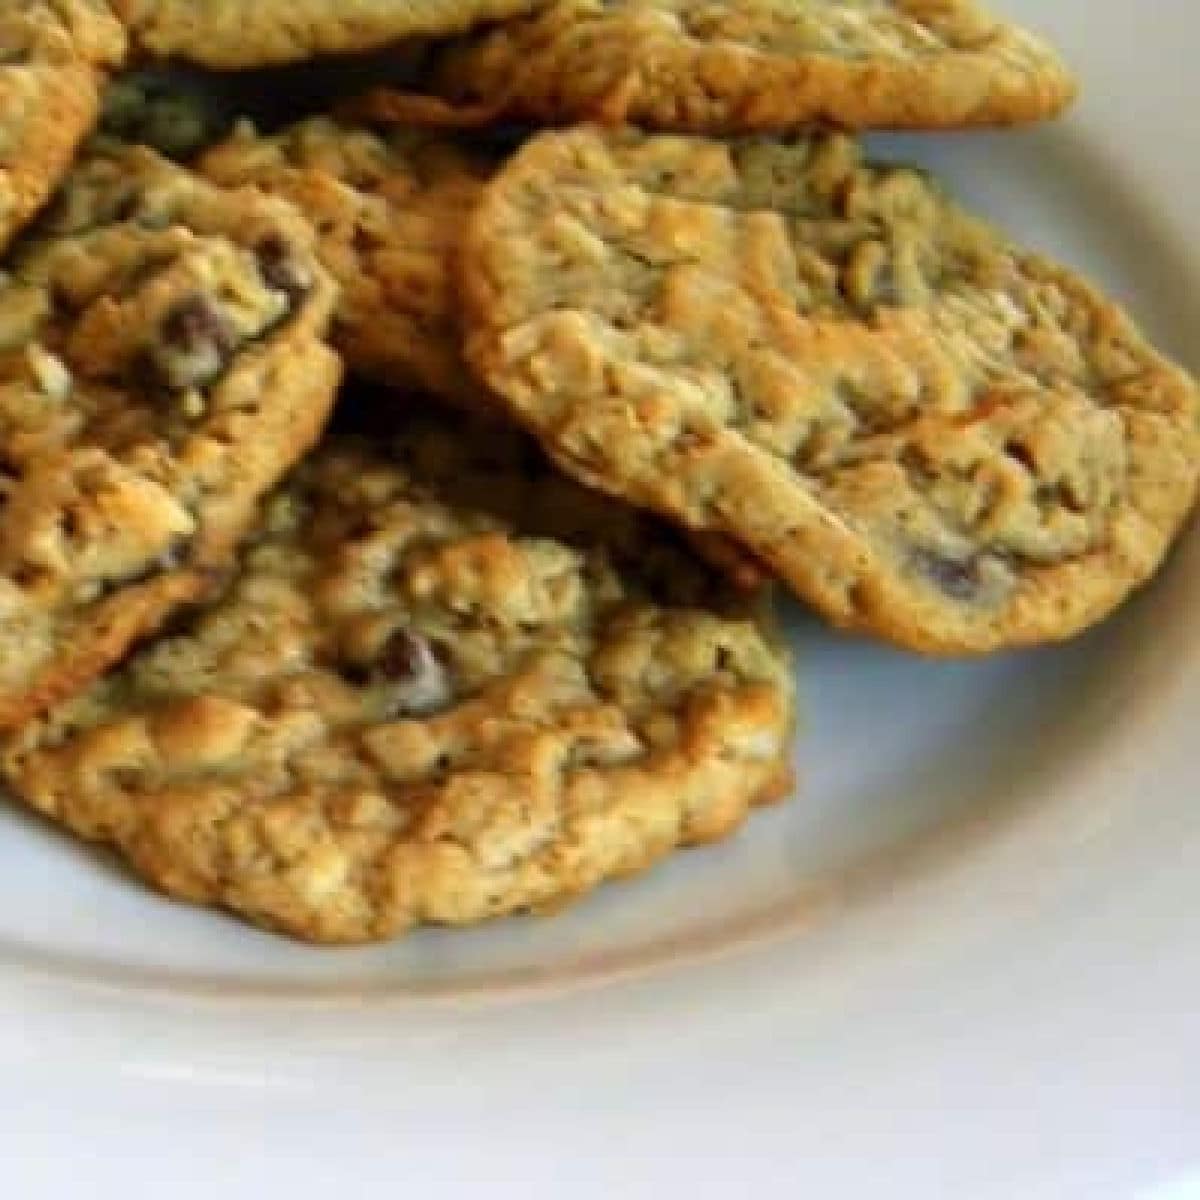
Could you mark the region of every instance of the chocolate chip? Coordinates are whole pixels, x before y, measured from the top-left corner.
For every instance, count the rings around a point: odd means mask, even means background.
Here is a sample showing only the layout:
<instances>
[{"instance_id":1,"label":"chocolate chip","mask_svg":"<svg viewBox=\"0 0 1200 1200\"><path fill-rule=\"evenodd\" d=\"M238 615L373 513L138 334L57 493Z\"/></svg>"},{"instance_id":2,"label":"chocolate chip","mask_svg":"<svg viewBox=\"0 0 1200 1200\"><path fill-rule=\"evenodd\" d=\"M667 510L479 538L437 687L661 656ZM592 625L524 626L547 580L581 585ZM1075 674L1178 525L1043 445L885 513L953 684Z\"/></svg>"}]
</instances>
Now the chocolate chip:
<instances>
[{"instance_id":1,"label":"chocolate chip","mask_svg":"<svg viewBox=\"0 0 1200 1200\"><path fill-rule=\"evenodd\" d=\"M189 554L190 547L190 538L183 536L175 536L165 550L159 555L154 564L155 571L159 573L168 573L180 570Z\"/></svg>"},{"instance_id":2,"label":"chocolate chip","mask_svg":"<svg viewBox=\"0 0 1200 1200\"><path fill-rule=\"evenodd\" d=\"M425 656L432 654L428 644L406 629L400 629L389 639L377 661L377 668L389 679L407 681L420 673Z\"/></svg>"},{"instance_id":3,"label":"chocolate chip","mask_svg":"<svg viewBox=\"0 0 1200 1200\"><path fill-rule=\"evenodd\" d=\"M113 215L115 220L119 222L129 222L134 220L140 212L142 197L140 191L134 189L114 202Z\"/></svg>"},{"instance_id":4,"label":"chocolate chip","mask_svg":"<svg viewBox=\"0 0 1200 1200\"><path fill-rule=\"evenodd\" d=\"M390 685L394 712L398 715L427 715L446 707L452 698L452 688L449 674L429 641L408 629L399 629L389 639L376 661L372 674L375 679Z\"/></svg>"},{"instance_id":5,"label":"chocolate chip","mask_svg":"<svg viewBox=\"0 0 1200 1200\"><path fill-rule=\"evenodd\" d=\"M182 568L190 551L191 539L184 535L175 535L169 542L163 551L132 574L124 578L111 580L106 589L111 592L127 587L148 583L165 574L174 573Z\"/></svg>"},{"instance_id":6,"label":"chocolate chip","mask_svg":"<svg viewBox=\"0 0 1200 1200\"><path fill-rule=\"evenodd\" d=\"M196 294L180 302L168 313L159 330L159 340L150 347L147 356L149 365L157 379L171 391L181 391L210 382L225 369L237 346L237 333L228 317L207 296Z\"/></svg>"},{"instance_id":7,"label":"chocolate chip","mask_svg":"<svg viewBox=\"0 0 1200 1200\"><path fill-rule=\"evenodd\" d=\"M1020 441L1011 440L1004 445L1005 454L1023 467L1032 476L1038 476L1038 467L1032 451Z\"/></svg>"},{"instance_id":8,"label":"chocolate chip","mask_svg":"<svg viewBox=\"0 0 1200 1200\"><path fill-rule=\"evenodd\" d=\"M23 475L22 469L16 465L7 461L0 454L0 507L4 504L5 500L14 492L21 482Z\"/></svg>"},{"instance_id":9,"label":"chocolate chip","mask_svg":"<svg viewBox=\"0 0 1200 1200\"><path fill-rule=\"evenodd\" d=\"M227 320L222 312L205 296L195 295L176 306L168 315L162 326L163 337L177 348L190 351L205 343L215 343L227 350L232 348L232 337Z\"/></svg>"},{"instance_id":10,"label":"chocolate chip","mask_svg":"<svg viewBox=\"0 0 1200 1200\"><path fill-rule=\"evenodd\" d=\"M287 296L293 306L308 293L313 285L312 275L296 257L292 248L283 237L277 234L271 234L261 240L256 247L256 255L261 275L268 287Z\"/></svg>"},{"instance_id":11,"label":"chocolate chip","mask_svg":"<svg viewBox=\"0 0 1200 1200\"><path fill-rule=\"evenodd\" d=\"M355 229L352 241L353 248L356 254L361 258L369 257L384 244L382 238L359 224Z\"/></svg>"},{"instance_id":12,"label":"chocolate chip","mask_svg":"<svg viewBox=\"0 0 1200 1200\"><path fill-rule=\"evenodd\" d=\"M913 557L916 569L949 597L960 602L970 602L979 600L983 585L978 559L957 560L928 550L922 549L915 552Z\"/></svg>"}]
</instances>

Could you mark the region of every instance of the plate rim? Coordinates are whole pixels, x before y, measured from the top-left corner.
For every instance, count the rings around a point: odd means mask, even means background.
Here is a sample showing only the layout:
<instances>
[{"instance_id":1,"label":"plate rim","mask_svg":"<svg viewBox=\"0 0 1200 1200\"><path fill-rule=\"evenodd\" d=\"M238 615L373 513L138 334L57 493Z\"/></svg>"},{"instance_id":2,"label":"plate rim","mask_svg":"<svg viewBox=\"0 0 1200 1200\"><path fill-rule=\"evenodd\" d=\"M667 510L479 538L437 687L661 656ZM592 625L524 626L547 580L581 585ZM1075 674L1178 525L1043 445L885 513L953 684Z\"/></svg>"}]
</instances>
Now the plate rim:
<instances>
[{"instance_id":1,"label":"plate rim","mask_svg":"<svg viewBox=\"0 0 1200 1200\"><path fill-rule=\"evenodd\" d=\"M644 1060L630 1074L632 1103L650 1104L671 1074L686 1080L696 1064L679 1043L761 1055L762 1130L780 1132L776 1116L809 1110L798 1090L817 1078L816 1095L851 1101L829 1060L804 1061L822 1036L842 1036L856 1017L872 1023L848 1052L847 1085L864 1085L881 1105L903 1096L901 1081L883 1075L923 1064L944 1087L922 1092L908 1128L935 1141L974 1104L996 1127L945 1149L947 1177L970 1179L969 1154L1012 1131L1030 1187L1050 1178L1031 1140L1038 1130L1076 1152L1089 1121L1099 1130L1105 1104L1130 1118L1128 1135L1159 1140L1144 1163L1116 1130L1087 1177L1092 1195L1130 1194L1196 1167L1200 1157L1200 1085L1185 1069L1190 1055L1200 1055L1200 1005L1189 1006L1200 968L1180 932L1200 887L1200 820L1178 828L1181 789L1195 773L1190 751L1193 717L1200 712L1200 649L1183 643L1169 690L1119 730L1106 758L1074 773L1051 805L1034 807L999 832L897 886L882 922L878 904L839 894L834 919L690 962L554 995L374 1000L361 995L289 1004L282 1028L276 1000L151 994L0 970L0 1010L19 1019L0 1023L0 1063L6 1064L10 1099L26 1086L83 1094L79 1079L108 1080L115 1105L172 1104L162 1082L228 1099L231 1113L294 1089L295 1112L316 1112L333 1096L356 1094L376 1113L423 1098L447 1114L472 1091L472 1079L432 1084L448 1053L471 1057L497 1080L523 1073L546 1088L529 1112L565 1103L566 1081L553 1079L554 1056L571 1063L573 1087L603 1077L597 1095L620 1096L610 1055ZM1053 32L1091 77L1091 88L1065 128L1103 149L1115 165L1114 187L1131 182L1160 198L1155 207L1188 275L1200 277L1200 155L1163 156L1167 142L1187 143L1189 119L1178 98L1200 99L1200 74L1187 81L1165 67L1147 74L1167 40L1192 30L1200 43L1200 11L1187 0L1158 0L1155 22L1078 0L1062 0L1047 14L1037 0L1000 0L999 6ZM998 943L1026 973L1042 967L1063 986L1056 1008L1032 982L1029 1002L1050 1006L1029 1015L1028 1044L1042 1047L1058 1035L1077 1038L1054 1069L1077 1072L1095 1096L1036 1072L1037 1063L998 1063L990 1039L1019 1056L1019 1033L996 1024L1011 996L995 962ZM1077 844L1071 870L1049 871L1025 891L1016 884L1042 854L1062 859L1062 812L1089 813L1100 806L1113 817ZM1089 889L1092 857L1139 866L1137 915ZM1144 994L1117 986L1114 964L1096 962L1114 931L1132 940L1119 951L1152 982ZM920 1009L922 993L945 964L957 964L949 992L966 1006L960 1013ZM1070 944L1058 950L1039 930L1024 949L999 936L1051 915ZM1193 527L1174 570L1193 593L1200 591L1200 531ZM894 1195L933 1177L892 1146ZM1128 49L1148 88L1134 103L1118 85L1119 50ZM724 1098L687 1108L701 1129L728 1115ZM814 1144L798 1132L772 1161L797 1166ZM891 1031L908 1034L907 1044L882 1054L875 1078L865 1058ZM585 1111L566 1107L546 1120L559 1133L578 1133ZM1158 1135L1137 1123L1156 1087L1162 1087ZM978 1055L996 1079L973 1079L952 1054ZM962 904L964 876L990 898L977 912ZM865 1178L831 1153L825 1180ZM649 1169L660 1188L681 1175L674 1160ZM890 982L893 1012L872 1011L868 1001ZM708 1067L714 1077L742 1079L741 1066L723 1060ZM760 1041L782 1029L795 1035L786 1053ZM411 1095L397 1100L395 1064L405 1063ZM1035 1095L1031 1112L1006 1115L1005 1101ZM127 1146L111 1148L113 1164L140 1148L132 1133ZM229 1126L227 1145L247 1150L250 1139ZM1162 862L1162 839L1173 834L1177 857ZM1106 1034L1114 1038L1098 1062L1072 1055L1093 1055ZM1079 1102L1079 1111L1059 1111L1053 1095ZM536 1046L538 1062L521 1062L520 1047ZM677 1115L663 1117L663 1129L682 1129ZM1096 979L1113 993L1091 994ZM396 1177L409 1171L388 1157ZM694 1165L682 1177L702 1182ZM576 1033L585 1021L590 1045Z\"/></svg>"}]
</instances>

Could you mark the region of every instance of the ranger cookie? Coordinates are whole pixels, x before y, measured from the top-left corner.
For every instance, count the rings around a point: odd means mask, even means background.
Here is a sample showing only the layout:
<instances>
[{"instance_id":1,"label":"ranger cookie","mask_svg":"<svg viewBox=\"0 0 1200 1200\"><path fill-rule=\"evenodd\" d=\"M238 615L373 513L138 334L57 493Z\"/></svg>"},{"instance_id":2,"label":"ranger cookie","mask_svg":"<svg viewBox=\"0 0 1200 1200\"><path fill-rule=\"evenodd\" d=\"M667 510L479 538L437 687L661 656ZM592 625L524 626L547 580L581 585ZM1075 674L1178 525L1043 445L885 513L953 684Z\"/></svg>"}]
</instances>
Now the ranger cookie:
<instances>
[{"instance_id":1,"label":"ranger cookie","mask_svg":"<svg viewBox=\"0 0 1200 1200\"><path fill-rule=\"evenodd\" d=\"M460 320L450 272L466 221L499 158L483 146L471 147L443 136L400 130L382 136L364 127L317 116L270 137L259 136L248 123L203 158L199 170L222 186L254 185L299 207L317 231L319 255L341 285L341 299L334 328L335 344L353 370L381 382L428 391L443 399L480 403L479 388L462 362Z\"/></svg>"},{"instance_id":2,"label":"ranger cookie","mask_svg":"<svg viewBox=\"0 0 1200 1200\"><path fill-rule=\"evenodd\" d=\"M79 163L34 237L18 246L0 287L0 727L11 727L86 684L180 604L208 591L252 520L260 497L317 438L332 404L340 365L322 340L334 302L334 287L314 258L308 228L289 208L250 192L222 193L146 150L98 151Z\"/></svg>"},{"instance_id":3,"label":"ranger cookie","mask_svg":"<svg viewBox=\"0 0 1200 1200\"><path fill-rule=\"evenodd\" d=\"M1123 313L1069 271L1025 251L955 205L915 168L866 162L849 138L723 142L583 128L541 135L519 152L484 193L462 261L469 318L468 358L566 469L592 484L672 516L688 527L735 537L833 621L928 652L967 653L1067 638L1103 617L1155 572L1195 501L1200 459L1198 390L1187 375L1154 352Z\"/></svg>"},{"instance_id":4,"label":"ranger cookie","mask_svg":"<svg viewBox=\"0 0 1200 1200\"><path fill-rule=\"evenodd\" d=\"M985 13L973 0L747 0L697 3L692 0L556 0L533 13L433 50L419 81L429 98L379 93L362 109L364 115L465 126L504 117L559 124L588 120L686 132L739 133L790 130L824 121L843 128L1005 125L1045 119L1061 111L1075 95L1075 83L1058 56L1033 34Z\"/></svg>"},{"instance_id":5,"label":"ranger cookie","mask_svg":"<svg viewBox=\"0 0 1200 1200\"><path fill-rule=\"evenodd\" d=\"M43 204L67 170L77 147L96 121L102 89L109 72L123 63L126 47L125 35L104 0L5 0L0 7L0 249Z\"/></svg>"},{"instance_id":6,"label":"ranger cookie","mask_svg":"<svg viewBox=\"0 0 1200 1200\"><path fill-rule=\"evenodd\" d=\"M458 34L478 23L529 11L537 0L113 0L113 7L128 26L136 47L143 53L162 58L183 58L214 69L240 69L296 62L320 56L378 49L405 38Z\"/></svg>"},{"instance_id":7,"label":"ranger cookie","mask_svg":"<svg viewBox=\"0 0 1200 1200\"><path fill-rule=\"evenodd\" d=\"M525 439L502 427L464 428L462 417L418 416L409 407L390 454L357 441L329 439L267 506L264 521L225 598L11 741L2 759L7 782L32 806L85 837L114 844L145 877L177 898L224 905L265 926L327 943L385 938L423 921L460 925L522 910L558 905L610 878L641 870L676 847L730 834L753 804L782 796L789 783L792 674L786 656L743 603L674 545L670 533L555 475Z\"/></svg>"},{"instance_id":8,"label":"ranger cookie","mask_svg":"<svg viewBox=\"0 0 1200 1200\"><path fill-rule=\"evenodd\" d=\"M497 402L467 369L462 357L461 315L454 268L467 221L502 156L495 146L479 140L473 145L446 136L398 129L384 135L360 125L316 116L271 137L259 136L251 125L242 125L232 138L203 157L199 170L222 186L253 185L296 204L317 230L319 255L342 287L331 339L352 370L364 377L399 388L416 388L443 401L475 410L494 409ZM722 537L694 536L694 548L749 591L761 585L764 571L735 545Z\"/></svg>"}]
</instances>

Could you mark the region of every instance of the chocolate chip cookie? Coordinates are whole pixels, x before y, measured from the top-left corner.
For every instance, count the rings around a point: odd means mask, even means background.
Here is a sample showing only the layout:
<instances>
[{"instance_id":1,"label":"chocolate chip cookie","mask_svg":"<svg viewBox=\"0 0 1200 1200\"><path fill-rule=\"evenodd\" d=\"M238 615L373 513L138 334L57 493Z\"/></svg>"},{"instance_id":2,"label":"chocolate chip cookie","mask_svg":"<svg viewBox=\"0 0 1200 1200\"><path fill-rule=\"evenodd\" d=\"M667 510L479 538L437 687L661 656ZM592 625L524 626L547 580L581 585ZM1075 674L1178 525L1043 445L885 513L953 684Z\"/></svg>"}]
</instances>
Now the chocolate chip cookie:
<instances>
[{"instance_id":1,"label":"chocolate chip cookie","mask_svg":"<svg viewBox=\"0 0 1200 1200\"><path fill-rule=\"evenodd\" d=\"M824 121L843 128L1007 125L1043 119L1063 110L1076 92L1071 75L1054 51L1027 31L988 14L971 0L608 0L555 0L537 11L433 51L420 78L425 100L379 93L362 112L461 126L505 117L557 124L588 120L682 132L737 133L792 130Z\"/></svg>"},{"instance_id":2,"label":"chocolate chip cookie","mask_svg":"<svg viewBox=\"0 0 1200 1200\"><path fill-rule=\"evenodd\" d=\"M181 899L226 906L263 925L315 941L350 942L389 937L424 921L460 925L522 910L555 907L606 880L641 870L679 845L725 837L756 802L777 798L788 788L792 674L785 656L756 613L675 543L671 533L556 475L520 434L407 407L390 444L344 437L327 440L272 500L225 596L7 745L4 777L25 801L78 834L114 845L152 883Z\"/></svg>"},{"instance_id":3,"label":"chocolate chip cookie","mask_svg":"<svg viewBox=\"0 0 1200 1200\"><path fill-rule=\"evenodd\" d=\"M342 287L334 329L334 343L353 370L381 382L421 389L453 402L482 403L481 390L462 362L460 328L451 267L467 218L498 161L498 152L437 135L398 129L384 136L362 126L317 116L271 136L260 136L250 124L243 124L229 140L206 154L198 167L208 178L225 186L254 185L299 207L317 231L320 257Z\"/></svg>"},{"instance_id":4,"label":"chocolate chip cookie","mask_svg":"<svg viewBox=\"0 0 1200 1200\"><path fill-rule=\"evenodd\" d=\"M241 69L302 61L321 55L342 54L377 49L405 38L461 33L480 22L529 11L537 0L249 0L113 0L113 7L127 25L137 48L145 55L188 60L215 69Z\"/></svg>"},{"instance_id":5,"label":"chocolate chip cookie","mask_svg":"<svg viewBox=\"0 0 1200 1200\"><path fill-rule=\"evenodd\" d=\"M900 164L869 162L847 136L730 142L584 128L539 136L516 155L484 193L462 260L469 322L468 357L563 466L584 480L700 529L735 537L834 622L928 652L969 653L1067 638L1103 617L1156 571L1195 501L1200 460L1198 391L1190 377L1157 354L1123 313L1073 272L1022 249L950 200L926 174Z\"/></svg>"},{"instance_id":6,"label":"chocolate chip cookie","mask_svg":"<svg viewBox=\"0 0 1200 1200\"><path fill-rule=\"evenodd\" d=\"M126 48L125 34L104 0L6 0L0 7L0 249L42 206L68 168L77 147L97 118L100 93L109 72L123 61Z\"/></svg>"},{"instance_id":7,"label":"chocolate chip cookie","mask_svg":"<svg viewBox=\"0 0 1200 1200\"><path fill-rule=\"evenodd\" d=\"M466 140L399 128L385 134L351 122L316 116L272 136L262 136L248 123L201 159L199 170L222 186L253 185L296 204L316 229L319 256L342 287L332 333L333 344L358 375L400 388L416 388L443 401L475 411L494 409L499 405L463 363L458 290L454 270L467 219L504 155L497 138ZM748 591L762 585L765 571L729 540L700 534L692 540L697 550ZM394 393L381 401L390 406L397 402Z\"/></svg>"},{"instance_id":8,"label":"chocolate chip cookie","mask_svg":"<svg viewBox=\"0 0 1200 1200\"><path fill-rule=\"evenodd\" d=\"M34 233L17 246L0 284L0 727L11 727L87 683L180 604L208 590L255 514L256 504L318 436L332 403L340 366L323 341L336 289L316 260L308 228L292 209L253 193L223 193L144 149L97 151L80 162Z\"/></svg>"}]
</instances>

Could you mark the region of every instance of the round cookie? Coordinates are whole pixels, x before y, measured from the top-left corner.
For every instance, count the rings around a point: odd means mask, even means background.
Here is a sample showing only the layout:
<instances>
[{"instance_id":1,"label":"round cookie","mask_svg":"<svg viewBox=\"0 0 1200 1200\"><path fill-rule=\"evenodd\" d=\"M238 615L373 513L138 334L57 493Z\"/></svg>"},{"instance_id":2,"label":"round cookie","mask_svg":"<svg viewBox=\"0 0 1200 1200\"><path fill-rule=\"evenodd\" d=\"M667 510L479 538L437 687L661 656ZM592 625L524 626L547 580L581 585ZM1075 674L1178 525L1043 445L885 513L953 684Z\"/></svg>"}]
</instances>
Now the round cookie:
<instances>
[{"instance_id":1,"label":"round cookie","mask_svg":"<svg viewBox=\"0 0 1200 1200\"><path fill-rule=\"evenodd\" d=\"M341 366L323 341L336 291L312 253L309 229L290 208L252 192L228 193L203 182L146 150L97 151L79 163L34 235L17 246L0 285L0 728L11 727L86 684L176 607L210 589L256 512L258 500L316 440L332 404Z\"/></svg>"},{"instance_id":2,"label":"round cookie","mask_svg":"<svg viewBox=\"0 0 1200 1200\"><path fill-rule=\"evenodd\" d=\"M528 12L538 0L251 0L113 0L113 8L126 24L139 51L160 58L182 58L218 70L242 69L297 62L318 56L375 50L406 38L458 34L480 22Z\"/></svg>"},{"instance_id":3,"label":"round cookie","mask_svg":"<svg viewBox=\"0 0 1200 1200\"><path fill-rule=\"evenodd\" d=\"M78 146L97 118L100 93L109 71L121 65L126 51L125 34L104 0L6 0L0 8L0 249L37 212L65 173Z\"/></svg>"},{"instance_id":4,"label":"round cookie","mask_svg":"<svg viewBox=\"0 0 1200 1200\"><path fill-rule=\"evenodd\" d=\"M654 129L717 134L791 130L823 121L844 128L1006 125L1045 119L1062 110L1075 95L1074 80L1054 51L1027 31L989 15L972 0L740 0L736 3L696 3L692 0L555 0L537 11L433 51L418 80L427 98L379 92L358 110L368 116L465 126L505 117L558 125L591 120L611 124L632 123Z\"/></svg>"},{"instance_id":5,"label":"round cookie","mask_svg":"<svg viewBox=\"0 0 1200 1200\"><path fill-rule=\"evenodd\" d=\"M584 128L541 135L519 152L484 194L463 256L469 359L566 469L593 484L699 529L735 537L834 622L931 653L971 653L1067 638L1105 616L1157 569L1195 501L1200 458L1198 389L1187 375L1154 352L1124 314L1071 272L1021 249L950 201L924 173L900 165L868 163L849 137L724 142Z\"/></svg>"},{"instance_id":6,"label":"round cookie","mask_svg":"<svg viewBox=\"0 0 1200 1200\"><path fill-rule=\"evenodd\" d=\"M2 761L5 780L32 806L86 838L112 843L148 880L178 898L226 906L260 924L314 941L349 942L386 938L423 921L459 925L522 910L552 908L610 878L638 871L680 846L730 834L753 804L781 796L788 786L792 681L786 657L754 614L672 542L672 534L549 472L537 450L505 427L464 427L462 417L413 414L392 442L329 438L267 505L262 525L223 598L6 745Z\"/></svg>"},{"instance_id":7,"label":"round cookie","mask_svg":"<svg viewBox=\"0 0 1200 1200\"><path fill-rule=\"evenodd\" d=\"M253 185L297 205L317 231L319 256L342 287L333 340L351 369L367 377L400 387L414 387L455 402L487 403L463 362L457 299L450 270L468 216L500 158L498 153L428 133L398 130L383 136L363 127L316 116L273 136L259 136L250 124L240 125L233 137L204 156L199 167L204 176L224 186Z\"/></svg>"}]
</instances>

